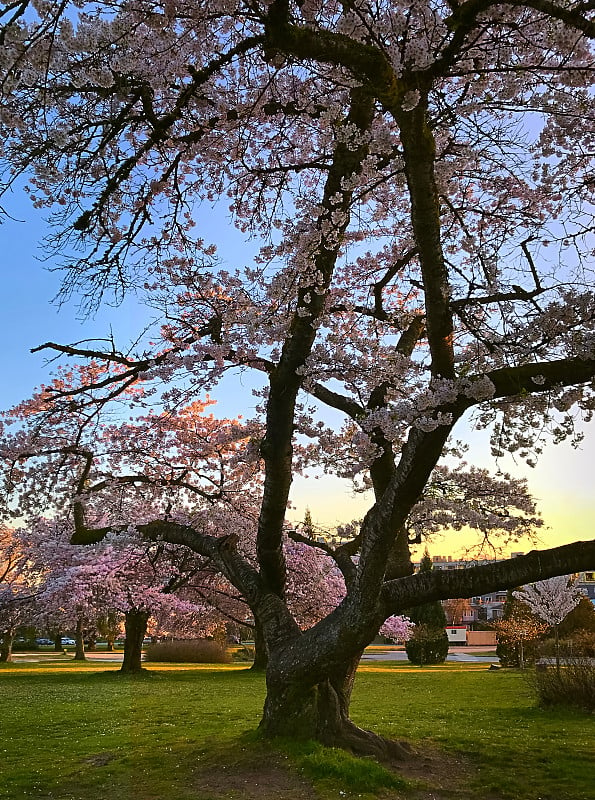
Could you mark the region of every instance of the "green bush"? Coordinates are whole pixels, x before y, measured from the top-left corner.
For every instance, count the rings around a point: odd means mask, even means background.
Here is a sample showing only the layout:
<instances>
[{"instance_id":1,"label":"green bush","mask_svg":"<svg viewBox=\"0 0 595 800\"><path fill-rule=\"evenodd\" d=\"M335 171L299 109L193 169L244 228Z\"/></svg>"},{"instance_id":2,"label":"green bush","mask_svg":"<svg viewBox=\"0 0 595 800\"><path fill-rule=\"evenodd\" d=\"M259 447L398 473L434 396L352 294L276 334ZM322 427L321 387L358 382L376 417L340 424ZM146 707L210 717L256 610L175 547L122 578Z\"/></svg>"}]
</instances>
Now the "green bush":
<instances>
[{"instance_id":1,"label":"green bush","mask_svg":"<svg viewBox=\"0 0 595 800\"><path fill-rule=\"evenodd\" d=\"M496 647L496 654L500 661L501 666L506 667L517 668L521 668L521 653L522 655L522 667L533 666L541 651L542 642L536 640L514 641L499 635Z\"/></svg>"},{"instance_id":2,"label":"green bush","mask_svg":"<svg viewBox=\"0 0 595 800\"><path fill-rule=\"evenodd\" d=\"M409 661L419 666L443 663L448 655L449 644L448 637L444 629L421 624L414 627L412 637L406 642L405 647Z\"/></svg>"},{"instance_id":3,"label":"green bush","mask_svg":"<svg viewBox=\"0 0 595 800\"><path fill-rule=\"evenodd\" d=\"M14 640L12 646L12 652L21 652L38 651L39 647L37 643L33 640L20 641Z\"/></svg>"},{"instance_id":4,"label":"green bush","mask_svg":"<svg viewBox=\"0 0 595 800\"><path fill-rule=\"evenodd\" d=\"M145 649L145 660L152 662L197 663L231 663L231 657L225 647L220 643L213 640L181 640L167 641L151 644Z\"/></svg>"}]
</instances>

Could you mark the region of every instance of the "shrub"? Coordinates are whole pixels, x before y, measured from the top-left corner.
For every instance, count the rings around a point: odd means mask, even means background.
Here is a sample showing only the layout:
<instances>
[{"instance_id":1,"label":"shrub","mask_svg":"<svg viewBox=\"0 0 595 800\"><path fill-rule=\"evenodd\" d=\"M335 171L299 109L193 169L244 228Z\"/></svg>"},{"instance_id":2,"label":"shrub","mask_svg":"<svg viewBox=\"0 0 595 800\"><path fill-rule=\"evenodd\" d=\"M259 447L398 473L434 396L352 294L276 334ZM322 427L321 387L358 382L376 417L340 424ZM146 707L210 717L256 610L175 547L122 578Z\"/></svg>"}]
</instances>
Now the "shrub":
<instances>
[{"instance_id":1,"label":"shrub","mask_svg":"<svg viewBox=\"0 0 595 800\"><path fill-rule=\"evenodd\" d=\"M583 630L574 632L573 634L559 641L559 653L561 657L579 657L595 658L595 633ZM555 638L547 638L540 644L539 655L546 657L555 657L557 651Z\"/></svg>"},{"instance_id":2,"label":"shrub","mask_svg":"<svg viewBox=\"0 0 595 800\"><path fill-rule=\"evenodd\" d=\"M553 662L534 671L534 686L540 705L545 706L576 706L591 711L595 711L595 660L584 656L574 656L562 655L559 669Z\"/></svg>"},{"instance_id":3,"label":"shrub","mask_svg":"<svg viewBox=\"0 0 595 800\"><path fill-rule=\"evenodd\" d=\"M573 655L586 657L589 658L595 658L595 632L584 630L577 630L569 637L567 641Z\"/></svg>"},{"instance_id":4,"label":"shrub","mask_svg":"<svg viewBox=\"0 0 595 800\"><path fill-rule=\"evenodd\" d=\"M231 658L225 647L215 640L181 640L167 641L151 644L145 649L145 660L152 662L201 663L231 663Z\"/></svg>"},{"instance_id":5,"label":"shrub","mask_svg":"<svg viewBox=\"0 0 595 800\"><path fill-rule=\"evenodd\" d=\"M12 646L12 652L19 652L38 651L39 647L35 640L30 640L20 641L14 640Z\"/></svg>"},{"instance_id":6,"label":"shrub","mask_svg":"<svg viewBox=\"0 0 595 800\"><path fill-rule=\"evenodd\" d=\"M449 644L448 637L444 629L421 624L416 626L410 639L405 643L405 647L409 661L419 666L435 664L444 662L448 654Z\"/></svg>"},{"instance_id":7,"label":"shrub","mask_svg":"<svg viewBox=\"0 0 595 800\"><path fill-rule=\"evenodd\" d=\"M496 647L496 654L500 661L501 666L506 667L518 668L530 666L534 664L538 656L540 643L536 640L514 641L499 635Z\"/></svg>"}]
</instances>

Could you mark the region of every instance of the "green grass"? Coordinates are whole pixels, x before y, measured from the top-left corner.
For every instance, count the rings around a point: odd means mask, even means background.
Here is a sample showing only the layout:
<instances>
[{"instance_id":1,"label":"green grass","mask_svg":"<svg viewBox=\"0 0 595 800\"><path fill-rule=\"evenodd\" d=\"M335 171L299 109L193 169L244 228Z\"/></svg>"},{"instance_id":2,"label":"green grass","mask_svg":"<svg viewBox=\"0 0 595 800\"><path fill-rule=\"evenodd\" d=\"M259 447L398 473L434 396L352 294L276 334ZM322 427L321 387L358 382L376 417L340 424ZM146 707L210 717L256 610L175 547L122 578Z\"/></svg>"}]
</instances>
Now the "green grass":
<instances>
[{"instance_id":1,"label":"green grass","mask_svg":"<svg viewBox=\"0 0 595 800\"><path fill-rule=\"evenodd\" d=\"M368 759L359 759L314 743L262 742L254 735L264 700L264 678L233 666L187 667L178 671L155 668L140 678L125 678L101 665L56 664L7 665L0 668L0 798L50 800L235 800L254 797L244 786L254 782L256 796L267 800L305 797L299 781L313 784L311 798L416 798L419 780L407 781ZM464 759L467 774L435 797L487 800L591 800L595 783L595 739L593 715L573 710L541 710L535 706L529 687L520 674L454 665L413 671L401 661L394 666L365 665L356 682L352 709L354 721L391 737L408 739L418 751L442 752L444 764ZM288 785L273 784L283 771ZM260 771L265 786L257 787Z\"/></svg>"},{"instance_id":2,"label":"green grass","mask_svg":"<svg viewBox=\"0 0 595 800\"><path fill-rule=\"evenodd\" d=\"M595 788L595 722L592 714L568 709L545 710L538 708L525 676L518 672L463 668L457 671L437 668L405 674L397 669L388 681L376 674L362 673L358 679L358 692L353 695L352 717L363 727L374 726L375 730L389 737L436 743L451 752L465 756L477 769L477 779L473 783L478 792L518 800L550 800L592 800Z\"/></svg>"}]
</instances>

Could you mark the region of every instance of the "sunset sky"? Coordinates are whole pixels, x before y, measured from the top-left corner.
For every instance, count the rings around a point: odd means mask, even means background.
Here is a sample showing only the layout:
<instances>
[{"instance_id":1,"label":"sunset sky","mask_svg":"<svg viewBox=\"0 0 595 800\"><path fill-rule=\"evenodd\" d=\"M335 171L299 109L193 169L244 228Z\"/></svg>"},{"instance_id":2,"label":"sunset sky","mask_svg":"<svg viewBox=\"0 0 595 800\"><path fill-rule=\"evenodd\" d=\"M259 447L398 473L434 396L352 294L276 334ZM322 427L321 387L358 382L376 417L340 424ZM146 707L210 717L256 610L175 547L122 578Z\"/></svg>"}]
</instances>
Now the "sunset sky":
<instances>
[{"instance_id":1,"label":"sunset sky","mask_svg":"<svg viewBox=\"0 0 595 800\"><path fill-rule=\"evenodd\" d=\"M43 354L31 354L30 349L47 340L68 343L93 336L105 336L112 328L117 341L126 342L137 335L147 317L147 311L131 297L122 307L105 307L92 319L80 320L75 301L60 308L50 302L60 287L60 274L48 271L56 262L39 260L44 255L38 244L49 230L40 212L33 212L24 198L16 196L4 205L16 219L6 219L0 227L0 247L4 291L0 298L0 323L4 345L0 350L0 364L4 378L0 385L0 409L6 409L29 395L35 387L49 378L50 372ZM576 540L593 538L593 520L595 516L594 466L595 462L595 427L586 426L584 442L580 450L574 450L568 445L550 446L535 469L508 459L498 466L516 476L526 476L547 525L539 534L544 547ZM293 495L295 509L289 516L299 521L308 506L315 522L322 526L332 526L362 516L369 504L369 497L354 496L349 485L336 479L321 476L312 480L295 479ZM243 243L240 235L227 226L224 214L210 212L209 229L218 243L220 256L231 266L243 266L235 260L254 247ZM225 417L248 412L254 401L244 381L244 386L227 387L214 397L220 402L218 413ZM476 536L450 533L433 539L428 547L433 555L457 555L476 541ZM482 466L493 466L486 434L469 433L463 422L455 432L463 439L469 437L471 448L467 460ZM509 546L507 550L529 550L531 545L527 542Z\"/></svg>"}]
</instances>

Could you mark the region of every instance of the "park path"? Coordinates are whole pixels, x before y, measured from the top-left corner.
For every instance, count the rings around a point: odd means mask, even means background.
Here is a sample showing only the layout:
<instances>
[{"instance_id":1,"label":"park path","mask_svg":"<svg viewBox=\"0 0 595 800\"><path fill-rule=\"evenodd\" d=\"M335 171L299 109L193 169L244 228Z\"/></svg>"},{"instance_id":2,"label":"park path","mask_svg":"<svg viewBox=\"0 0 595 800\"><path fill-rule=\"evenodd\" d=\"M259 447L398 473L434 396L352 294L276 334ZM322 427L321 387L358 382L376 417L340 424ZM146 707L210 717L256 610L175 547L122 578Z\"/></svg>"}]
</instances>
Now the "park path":
<instances>
[{"instance_id":1,"label":"park path","mask_svg":"<svg viewBox=\"0 0 595 800\"><path fill-rule=\"evenodd\" d=\"M499 658L493 654L493 647L452 647L449 652L446 661L452 663L484 664L488 663L499 664ZM365 652L361 660L362 665L386 661L408 661L405 649L389 647L372 647ZM123 652L88 651L86 655L88 668L89 663L98 667L114 665L121 663L123 659ZM13 655L14 664L25 663L38 663L41 669L44 662L54 661L54 669L59 668L55 663L55 653L18 653ZM64 668L72 670L75 666L70 659L64 662ZM247 664L239 663L226 666L238 669L246 668ZM167 664L160 664L158 669L168 669ZM196 668L201 665L188 665L188 668ZM6 671L5 667L2 671Z\"/></svg>"},{"instance_id":2,"label":"park path","mask_svg":"<svg viewBox=\"0 0 595 800\"><path fill-rule=\"evenodd\" d=\"M499 658L494 654L494 647L450 647L446 662L473 663L499 663ZM404 649L377 649L370 648L364 654L361 662L389 660L394 661L407 661L407 655Z\"/></svg>"}]
</instances>

